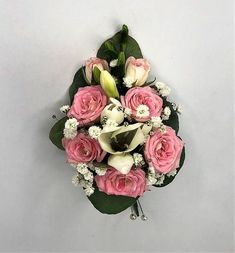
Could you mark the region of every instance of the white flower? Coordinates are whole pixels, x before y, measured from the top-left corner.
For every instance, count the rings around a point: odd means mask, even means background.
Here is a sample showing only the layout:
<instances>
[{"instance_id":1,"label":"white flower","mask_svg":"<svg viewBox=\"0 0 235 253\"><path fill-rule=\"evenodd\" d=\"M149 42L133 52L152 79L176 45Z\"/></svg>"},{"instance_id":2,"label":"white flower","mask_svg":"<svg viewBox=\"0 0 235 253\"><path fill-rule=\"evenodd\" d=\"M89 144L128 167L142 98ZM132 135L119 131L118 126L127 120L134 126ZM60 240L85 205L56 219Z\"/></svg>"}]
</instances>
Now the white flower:
<instances>
[{"instance_id":1,"label":"white flower","mask_svg":"<svg viewBox=\"0 0 235 253\"><path fill-rule=\"evenodd\" d=\"M65 113L67 113L69 111L70 107L69 105L62 105L64 106L60 107L60 112Z\"/></svg>"},{"instance_id":2,"label":"white flower","mask_svg":"<svg viewBox=\"0 0 235 253\"><path fill-rule=\"evenodd\" d=\"M159 91L162 96L164 97L169 96L170 92L171 92L171 88L167 86L165 88Z\"/></svg>"},{"instance_id":3,"label":"white flower","mask_svg":"<svg viewBox=\"0 0 235 253\"><path fill-rule=\"evenodd\" d=\"M177 107L177 111L180 115L182 112L182 107L183 106L179 105Z\"/></svg>"},{"instance_id":4,"label":"white flower","mask_svg":"<svg viewBox=\"0 0 235 253\"><path fill-rule=\"evenodd\" d=\"M80 180L79 179L78 174L75 174L72 178L72 183L75 185L73 186L78 186Z\"/></svg>"},{"instance_id":5,"label":"white flower","mask_svg":"<svg viewBox=\"0 0 235 253\"><path fill-rule=\"evenodd\" d=\"M156 180L157 180L155 184L158 185L162 185L164 183L165 175L160 173L156 173L155 176Z\"/></svg>"},{"instance_id":6,"label":"white flower","mask_svg":"<svg viewBox=\"0 0 235 253\"><path fill-rule=\"evenodd\" d=\"M94 192L94 187L86 187L84 190L84 191L87 196L91 196Z\"/></svg>"},{"instance_id":7,"label":"white flower","mask_svg":"<svg viewBox=\"0 0 235 253\"><path fill-rule=\"evenodd\" d=\"M105 175L105 174L107 170L107 168L97 167L95 167L95 171L97 174L97 175L101 176Z\"/></svg>"},{"instance_id":8,"label":"white flower","mask_svg":"<svg viewBox=\"0 0 235 253\"><path fill-rule=\"evenodd\" d=\"M144 165L145 162L144 161L142 154L138 153L134 153L133 156L135 166L139 166Z\"/></svg>"},{"instance_id":9,"label":"white flower","mask_svg":"<svg viewBox=\"0 0 235 253\"><path fill-rule=\"evenodd\" d=\"M166 176L170 177L171 176L175 176L177 174L177 170L175 170L177 169L173 170L166 174Z\"/></svg>"},{"instance_id":10,"label":"white flower","mask_svg":"<svg viewBox=\"0 0 235 253\"><path fill-rule=\"evenodd\" d=\"M65 137L65 138L70 139L72 139L76 137L77 133L77 131L76 130L72 130L68 129L65 128L63 131L63 133Z\"/></svg>"},{"instance_id":11,"label":"white flower","mask_svg":"<svg viewBox=\"0 0 235 253\"><path fill-rule=\"evenodd\" d=\"M131 115L132 114L132 110L131 109L126 107L124 110L124 117L127 117Z\"/></svg>"},{"instance_id":12,"label":"white flower","mask_svg":"<svg viewBox=\"0 0 235 253\"><path fill-rule=\"evenodd\" d=\"M78 172L82 174L83 175L87 173L88 172L89 172L87 164L83 163L78 163L76 168Z\"/></svg>"},{"instance_id":13,"label":"white flower","mask_svg":"<svg viewBox=\"0 0 235 253\"><path fill-rule=\"evenodd\" d=\"M164 114L168 116L170 116L171 112L170 108L167 106L166 106L163 111Z\"/></svg>"},{"instance_id":14,"label":"white flower","mask_svg":"<svg viewBox=\"0 0 235 253\"><path fill-rule=\"evenodd\" d=\"M116 67L118 62L118 59L113 59L115 60L111 60L109 64L111 68L112 67Z\"/></svg>"},{"instance_id":15,"label":"white flower","mask_svg":"<svg viewBox=\"0 0 235 253\"><path fill-rule=\"evenodd\" d=\"M97 126L91 126L90 128L89 126L88 132L91 138L96 139L98 139L99 135L100 137L101 132L101 128Z\"/></svg>"},{"instance_id":16,"label":"white flower","mask_svg":"<svg viewBox=\"0 0 235 253\"><path fill-rule=\"evenodd\" d=\"M152 185L156 183L157 181L157 179L156 179L154 174L148 173L147 178L147 185Z\"/></svg>"},{"instance_id":17,"label":"white flower","mask_svg":"<svg viewBox=\"0 0 235 253\"><path fill-rule=\"evenodd\" d=\"M155 86L156 86L158 90L163 89L166 87L166 84L162 82L158 81L159 82L156 82Z\"/></svg>"},{"instance_id":18,"label":"white flower","mask_svg":"<svg viewBox=\"0 0 235 253\"><path fill-rule=\"evenodd\" d=\"M128 174L131 169L132 166L134 162L132 155L131 155L127 153L125 154L118 154L110 155L108 159L108 165L112 166L113 167L119 171L123 174Z\"/></svg>"},{"instance_id":19,"label":"white flower","mask_svg":"<svg viewBox=\"0 0 235 253\"><path fill-rule=\"evenodd\" d=\"M77 129L77 127L79 124L77 120L75 119L77 118L72 118L68 119L65 123L65 128L68 129Z\"/></svg>"},{"instance_id":20,"label":"white flower","mask_svg":"<svg viewBox=\"0 0 235 253\"><path fill-rule=\"evenodd\" d=\"M147 183L148 185L152 185L156 183L157 181L156 177L155 176L155 169L153 167L149 167L147 175Z\"/></svg>"},{"instance_id":21,"label":"white flower","mask_svg":"<svg viewBox=\"0 0 235 253\"><path fill-rule=\"evenodd\" d=\"M93 173L89 171L88 171L84 174L83 175L85 180L93 182L93 177L94 179L93 174Z\"/></svg>"},{"instance_id":22,"label":"white flower","mask_svg":"<svg viewBox=\"0 0 235 253\"><path fill-rule=\"evenodd\" d=\"M151 117L151 122L153 125L153 127L158 128L162 125L162 121L160 117Z\"/></svg>"},{"instance_id":23,"label":"white flower","mask_svg":"<svg viewBox=\"0 0 235 253\"><path fill-rule=\"evenodd\" d=\"M150 112L149 111L149 107L146 105L142 104L138 106L137 109L136 116L139 117L145 117L149 116Z\"/></svg>"},{"instance_id":24,"label":"white flower","mask_svg":"<svg viewBox=\"0 0 235 253\"><path fill-rule=\"evenodd\" d=\"M79 125L78 121L74 118L70 118L72 119L68 119L65 123L65 127L63 131L64 136L69 139L73 139L77 134L77 126Z\"/></svg>"},{"instance_id":25,"label":"white flower","mask_svg":"<svg viewBox=\"0 0 235 253\"><path fill-rule=\"evenodd\" d=\"M161 96L165 97L169 95L171 91L171 88L164 83L160 82L156 82L155 86L157 87L158 91Z\"/></svg>"},{"instance_id":26,"label":"white flower","mask_svg":"<svg viewBox=\"0 0 235 253\"><path fill-rule=\"evenodd\" d=\"M167 106L166 106L163 111L162 114L162 119L164 120L168 120L171 113L171 111L169 107Z\"/></svg>"},{"instance_id":27,"label":"white flower","mask_svg":"<svg viewBox=\"0 0 235 253\"><path fill-rule=\"evenodd\" d=\"M124 77L123 79L124 83L127 88L131 88L133 84L134 84L136 80L132 79L134 78L128 77Z\"/></svg>"}]
</instances>

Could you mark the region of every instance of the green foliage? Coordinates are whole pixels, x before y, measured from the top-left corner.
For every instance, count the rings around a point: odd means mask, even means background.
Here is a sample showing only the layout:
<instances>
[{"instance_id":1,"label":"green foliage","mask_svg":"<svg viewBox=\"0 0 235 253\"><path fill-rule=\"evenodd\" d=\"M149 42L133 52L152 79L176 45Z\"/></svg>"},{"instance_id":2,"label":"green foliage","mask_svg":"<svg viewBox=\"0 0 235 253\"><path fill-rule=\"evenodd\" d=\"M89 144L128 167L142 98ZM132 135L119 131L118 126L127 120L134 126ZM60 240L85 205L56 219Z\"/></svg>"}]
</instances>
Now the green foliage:
<instances>
[{"instance_id":1,"label":"green foliage","mask_svg":"<svg viewBox=\"0 0 235 253\"><path fill-rule=\"evenodd\" d=\"M63 133L65 123L68 118L67 117L63 117L63 118L56 122L52 128L51 129L49 134L49 138L53 144L59 148L59 149L64 150L62 143Z\"/></svg>"},{"instance_id":2,"label":"green foliage","mask_svg":"<svg viewBox=\"0 0 235 253\"><path fill-rule=\"evenodd\" d=\"M107 40L102 44L97 53L97 57L107 60L108 62L112 60L113 59L118 58L119 53L122 51L124 52L126 59L131 56L133 56L136 58L142 58L143 56L140 48L136 40L130 36L128 34L128 30L127 26L124 25L124 27L121 31L117 33L112 37Z\"/></svg>"},{"instance_id":3,"label":"green foliage","mask_svg":"<svg viewBox=\"0 0 235 253\"><path fill-rule=\"evenodd\" d=\"M170 108L171 112L171 114L168 120L163 121L164 124L171 127L175 130L176 134L178 133L179 129L179 121L177 112L173 109L173 104L166 100L162 100L165 102L163 102L164 106L163 104L164 107L168 106Z\"/></svg>"},{"instance_id":4,"label":"green foliage","mask_svg":"<svg viewBox=\"0 0 235 253\"><path fill-rule=\"evenodd\" d=\"M136 198L128 197L124 196L112 195L108 195L103 192L99 191L97 187L95 188L95 192L90 196L88 198L96 209L100 211L101 213L110 214L116 214L121 212L131 206L136 202Z\"/></svg>"},{"instance_id":5,"label":"green foliage","mask_svg":"<svg viewBox=\"0 0 235 253\"><path fill-rule=\"evenodd\" d=\"M87 85L87 83L84 77L83 68L82 66L76 73L74 77L73 81L69 89L69 93L71 104L72 104L74 96L77 92L80 87L88 86Z\"/></svg>"},{"instance_id":6,"label":"green foliage","mask_svg":"<svg viewBox=\"0 0 235 253\"><path fill-rule=\"evenodd\" d=\"M152 186L159 187L163 187L167 185L172 182L180 170L184 163L185 157L185 146L182 151L180 160L179 167L177 169L177 174L174 176L169 176L171 177L165 176L165 178L163 184L159 185L154 185Z\"/></svg>"}]
</instances>

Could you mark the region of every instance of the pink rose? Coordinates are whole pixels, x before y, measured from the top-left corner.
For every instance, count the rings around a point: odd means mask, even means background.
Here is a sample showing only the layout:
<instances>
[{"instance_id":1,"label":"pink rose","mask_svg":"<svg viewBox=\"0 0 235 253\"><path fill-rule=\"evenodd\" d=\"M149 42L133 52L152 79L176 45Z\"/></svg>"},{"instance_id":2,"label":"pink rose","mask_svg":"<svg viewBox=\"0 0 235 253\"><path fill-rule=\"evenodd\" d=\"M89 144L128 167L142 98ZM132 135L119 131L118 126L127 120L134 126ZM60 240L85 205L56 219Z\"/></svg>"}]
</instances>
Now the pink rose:
<instances>
[{"instance_id":1,"label":"pink rose","mask_svg":"<svg viewBox=\"0 0 235 253\"><path fill-rule=\"evenodd\" d=\"M86 78L90 84L92 81L92 75L94 67L97 67L100 71L105 70L109 70L109 67L107 61L99 58L93 57L89 59L85 62L85 70Z\"/></svg>"},{"instance_id":2,"label":"pink rose","mask_svg":"<svg viewBox=\"0 0 235 253\"><path fill-rule=\"evenodd\" d=\"M97 86L88 86L80 88L79 89L77 93L75 94L73 103L70 110L69 109L68 115L73 117L76 118L79 123L80 126L82 126L95 121L100 117L102 111L106 105L108 100L103 90L100 85L95 85Z\"/></svg>"},{"instance_id":3,"label":"pink rose","mask_svg":"<svg viewBox=\"0 0 235 253\"><path fill-rule=\"evenodd\" d=\"M63 138L62 142L65 149L67 155L67 159L69 163L86 163L91 162L95 160L98 162L101 162L106 154L106 152L102 150L98 142L87 135L83 133L78 133L74 139L69 139Z\"/></svg>"},{"instance_id":4,"label":"pink rose","mask_svg":"<svg viewBox=\"0 0 235 253\"><path fill-rule=\"evenodd\" d=\"M133 169L127 174L123 174L117 170L111 167L109 167L109 168L105 174L106 175L100 176L95 176L95 180L98 187L100 191L104 192L109 195L120 195L132 197L142 196L146 188L146 185L145 174L143 170L139 168Z\"/></svg>"},{"instance_id":5,"label":"pink rose","mask_svg":"<svg viewBox=\"0 0 235 253\"><path fill-rule=\"evenodd\" d=\"M125 95L121 97L121 100L123 107L127 107L127 108L131 109L131 113L134 118L138 121L143 122L147 121L151 119L151 117L156 117L161 115L163 103L162 99L157 94L155 90L149 87L137 87L129 89ZM140 105L146 105L148 109L148 113L141 116L138 110L140 110Z\"/></svg>"},{"instance_id":6,"label":"pink rose","mask_svg":"<svg viewBox=\"0 0 235 253\"><path fill-rule=\"evenodd\" d=\"M167 127L166 132L162 132L158 130L155 131L154 134L149 137L148 137L147 141L145 145L145 152L144 150L145 157L149 164L149 165L154 167L157 172L166 173L167 173L179 167L179 164L182 150L184 145L182 141L176 136L175 131L171 127Z\"/></svg>"},{"instance_id":7,"label":"pink rose","mask_svg":"<svg viewBox=\"0 0 235 253\"><path fill-rule=\"evenodd\" d=\"M134 83L135 86L139 86L143 85L146 81L147 80L150 69L150 65L148 61L147 60L142 58L136 59L132 56L128 58L125 65L125 74L124 81L128 87Z\"/></svg>"}]
</instances>

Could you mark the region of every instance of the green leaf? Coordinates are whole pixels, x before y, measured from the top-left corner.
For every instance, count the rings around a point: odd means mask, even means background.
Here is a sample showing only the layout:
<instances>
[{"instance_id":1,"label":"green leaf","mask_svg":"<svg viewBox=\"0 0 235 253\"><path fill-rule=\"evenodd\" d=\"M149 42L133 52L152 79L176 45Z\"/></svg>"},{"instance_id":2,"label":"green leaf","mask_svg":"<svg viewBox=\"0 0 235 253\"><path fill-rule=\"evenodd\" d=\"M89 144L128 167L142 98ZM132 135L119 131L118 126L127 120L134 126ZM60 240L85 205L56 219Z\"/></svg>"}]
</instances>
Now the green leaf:
<instances>
[{"instance_id":1,"label":"green leaf","mask_svg":"<svg viewBox=\"0 0 235 253\"><path fill-rule=\"evenodd\" d=\"M181 154L181 156L179 166L177 169L177 174L174 176L169 176L171 177L165 176L165 178L163 184L159 185L154 185L152 186L159 187L163 187L167 185L172 182L180 170L184 163L185 157L185 148L184 146Z\"/></svg>"},{"instance_id":2,"label":"green leaf","mask_svg":"<svg viewBox=\"0 0 235 253\"><path fill-rule=\"evenodd\" d=\"M71 104L72 104L74 96L77 93L78 89L78 88L87 86L87 83L85 79L84 80L83 71L83 67L81 67L76 73L74 77L73 81L69 89L69 93Z\"/></svg>"},{"instance_id":3,"label":"green leaf","mask_svg":"<svg viewBox=\"0 0 235 253\"><path fill-rule=\"evenodd\" d=\"M118 56L118 65L124 65L125 63L125 56L124 52L120 52Z\"/></svg>"},{"instance_id":4,"label":"green leaf","mask_svg":"<svg viewBox=\"0 0 235 253\"><path fill-rule=\"evenodd\" d=\"M113 195L108 195L103 192L99 191L97 187L95 188L95 192L90 196L88 198L96 209L100 211L101 213L110 214L115 214L119 213L123 211L134 204L136 202L136 198L129 197L125 196Z\"/></svg>"},{"instance_id":5,"label":"green leaf","mask_svg":"<svg viewBox=\"0 0 235 253\"><path fill-rule=\"evenodd\" d=\"M176 134L178 133L179 129L179 121L177 112L173 109L173 104L166 100L162 100L164 101L163 104L164 102L164 107L168 106L170 108L171 112L171 114L168 120L163 121L164 124L171 127L175 130Z\"/></svg>"},{"instance_id":6,"label":"green leaf","mask_svg":"<svg viewBox=\"0 0 235 253\"><path fill-rule=\"evenodd\" d=\"M101 72L98 67L95 66L93 70L93 77L96 83L100 83L100 74Z\"/></svg>"},{"instance_id":7,"label":"green leaf","mask_svg":"<svg viewBox=\"0 0 235 253\"><path fill-rule=\"evenodd\" d=\"M64 137L63 132L65 123L68 118L67 117L63 117L63 118L56 122L54 126L51 129L49 134L49 138L53 144L57 146L59 149L64 150L62 143L62 138Z\"/></svg>"},{"instance_id":8,"label":"green leaf","mask_svg":"<svg viewBox=\"0 0 235 253\"><path fill-rule=\"evenodd\" d=\"M114 59L112 54L108 53L107 52L107 46L106 48L107 43L111 43L113 46L115 50L119 54L122 50L121 45L122 47L122 31L119 32L115 34L115 35L104 42L99 49L97 53L97 57L100 58L107 60L109 62L113 59ZM128 35L126 35L126 40L124 54L125 52L126 59L131 56L133 56L136 58L143 58L143 56L140 48L136 40L130 36Z\"/></svg>"}]
</instances>

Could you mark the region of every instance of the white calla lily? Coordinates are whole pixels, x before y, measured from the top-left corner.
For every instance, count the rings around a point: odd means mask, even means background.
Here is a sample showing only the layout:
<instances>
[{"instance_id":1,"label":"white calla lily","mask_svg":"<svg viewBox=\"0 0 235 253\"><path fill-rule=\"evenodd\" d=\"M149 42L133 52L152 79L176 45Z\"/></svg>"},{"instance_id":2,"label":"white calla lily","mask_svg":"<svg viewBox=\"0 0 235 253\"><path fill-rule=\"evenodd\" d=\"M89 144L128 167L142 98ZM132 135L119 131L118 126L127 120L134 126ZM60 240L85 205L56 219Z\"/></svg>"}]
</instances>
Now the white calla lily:
<instances>
[{"instance_id":1,"label":"white calla lily","mask_svg":"<svg viewBox=\"0 0 235 253\"><path fill-rule=\"evenodd\" d=\"M98 139L99 142L103 150L111 154L118 154L127 153L135 149L138 145L143 143L144 141L144 135L140 127L144 124L142 123L137 123L126 126L124 126L114 127L115 126L104 128L102 131Z\"/></svg>"},{"instance_id":2,"label":"white calla lily","mask_svg":"<svg viewBox=\"0 0 235 253\"><path fill-rule=\"evenodd\" d=\"M108 165L109 165L121 172L123 174L128 174L131 169L133 164L134 164L134 160L132 156L133 155L127 154L129 153L125 153L123 154L114 154L109 156L108 161Z\"/></svg>"}]
</instances>

